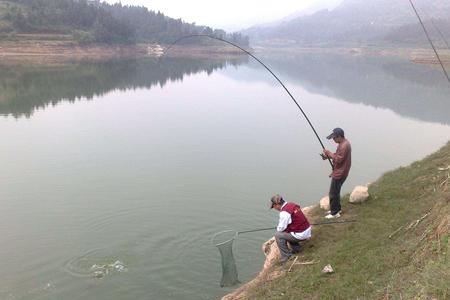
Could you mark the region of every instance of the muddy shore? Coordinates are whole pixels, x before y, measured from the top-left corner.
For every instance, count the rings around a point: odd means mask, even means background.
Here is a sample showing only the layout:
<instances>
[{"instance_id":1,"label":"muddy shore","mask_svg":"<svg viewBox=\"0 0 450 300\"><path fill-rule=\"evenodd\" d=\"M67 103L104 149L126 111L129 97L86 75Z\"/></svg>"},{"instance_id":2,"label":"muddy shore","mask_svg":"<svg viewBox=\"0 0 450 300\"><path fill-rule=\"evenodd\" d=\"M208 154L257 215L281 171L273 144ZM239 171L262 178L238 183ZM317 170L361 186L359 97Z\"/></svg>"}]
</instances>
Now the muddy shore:
<instances>
[{"instance_id":1,"label":"muddy shore","mask_svg":"<svg viewBox=\"0 0 450 300\"><path fill-rule=\"evenodd\" d=\"M150 57L160 57L163 53L167 45L151 44L121 45L103 45L99 44L87 45L81 45L71 41L53 41L31 40L23 40L21 41L0 41L0 63L10 65L25 63L38 64L52 64L90 60L93 61L100 61L112 59L120 59ZM222 47L212 46L204 47L198 46L194 47L190 46L173 46L166 55L169 56L188 56L193 57L210 56L232 56L241 55L240 51L230 47Z\"/></svg>"},{"instance_id":2,"label":"muddy shore","mask_svg":"<svg viewBox=\"0 0 450 300\"><path fill-rule=\"evenodd\" d=\"M424 48L413 48L391 47L331 47L281 47L259 46L252 47L256 53L281 53L287 55L315 53L326 54L335 54L357 56L397 57L407 59L414 63L423 64L438 65L439 63L434 52L430 47ZM438 53L445 66L450 66L450 49L438 49Z\"/></svg>"},{"instance_id":3,"label":"muddy shore","mask_svg":"<svg viewBox=\"0 0 450 300\"><path fill-rule=\"evenodd\" d=\"M81 45L72 41L30 40L8 41L0 41L0 64L18 64L25 63L48 64L90 60L97 61L116 59L151 57L159 57L168 45L150 44L122 45ZM406 58L415 63L436 65L439 63L432 49L420 48L382 48L370 47L348 48L318 48L288 47L284 48L278 47L266 47L256 46L252 49L256 54L279 53L293 55L303 53L328 53L358 56L393 56ZM207 57L218 57L242 55L242 51L230 46L182 46L178 45L171 48L167 55L172 56ZM441 50L439 52L444 65L450 65L450 50Z\"/></svg>"}]
</instances>

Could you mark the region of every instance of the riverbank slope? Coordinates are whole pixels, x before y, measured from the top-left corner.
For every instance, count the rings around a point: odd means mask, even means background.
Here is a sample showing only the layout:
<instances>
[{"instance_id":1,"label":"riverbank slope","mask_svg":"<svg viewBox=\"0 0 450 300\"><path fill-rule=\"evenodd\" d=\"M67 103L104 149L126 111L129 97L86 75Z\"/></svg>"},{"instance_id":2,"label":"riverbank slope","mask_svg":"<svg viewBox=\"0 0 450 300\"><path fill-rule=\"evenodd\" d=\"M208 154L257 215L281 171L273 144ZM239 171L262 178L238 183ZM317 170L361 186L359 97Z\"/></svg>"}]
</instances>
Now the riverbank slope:
<instances>
[{"instance_id":1,"label":"riverbank slope","mask_svg":"<svg viewBox=\"0 0 450 300\"><path fill-rule=\"evenodd\" d=\"M272 266L271 271L282 276L268 276L269 279L249 287L245 293L239 293L237 297L227 299L387 299L448 299L450 295L450 259L449 255L450 217L450 143L438 151L422 160L387 173L369 187L370 199L361 205L348 204L348 196L343 199L343 215L340 220L356 219L356 223L320 226L314 227L312 239L298 256L298 262L314 262L311 264L296 264L288 263L283 266ZM311 213L314 220L322 219L323 211L317 206ZM326 264L331 264L335 272L331 274L324 274L322 270Z\"/></svg>"}]
</instances>

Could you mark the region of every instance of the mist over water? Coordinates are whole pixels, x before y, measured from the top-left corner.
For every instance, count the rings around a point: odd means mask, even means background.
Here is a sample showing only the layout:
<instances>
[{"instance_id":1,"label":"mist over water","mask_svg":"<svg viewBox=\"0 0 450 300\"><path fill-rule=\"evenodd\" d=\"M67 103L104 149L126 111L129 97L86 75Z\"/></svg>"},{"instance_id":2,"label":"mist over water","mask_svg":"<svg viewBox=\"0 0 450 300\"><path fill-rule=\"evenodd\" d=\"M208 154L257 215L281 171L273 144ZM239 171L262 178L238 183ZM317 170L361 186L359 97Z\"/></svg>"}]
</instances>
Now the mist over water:
<instances>
[{"instance_id":1,"label":"mist over water","mask_svg":"<svg viewBox=\"0 0 450 300\"><path fill-rule=\"evenodd\" d=\"M221 274L219 253L210 241L214 233L227 229L244 230L275 226L278 215L267 209L269 196L279 193L303 206L314 204L328 192L330 166L319 158L320 145L293 103L267 72L245 58L231 60L177 59L159 61L120 61L52 68L5 67L0 70L1 97L0 102L0 157L2 166L0 196L0 254L4 259L0 274L0 299L214 299L231 290L218 287ZM395 59L307 55L292 57L267 57L263 58L287 85L307 113L328 148L334 150L336 146L323 138L336 126L343 127L353 147L353 168L343 189L348 192L356 185L374 181L384 172L422 158L447 142L450 135L448 89L438 70ZM237 238L234 250L240 281L248 281L260 270L264 258L259 246L271 236L271 232L260 232Z\"/></svg>"}]
</instances>

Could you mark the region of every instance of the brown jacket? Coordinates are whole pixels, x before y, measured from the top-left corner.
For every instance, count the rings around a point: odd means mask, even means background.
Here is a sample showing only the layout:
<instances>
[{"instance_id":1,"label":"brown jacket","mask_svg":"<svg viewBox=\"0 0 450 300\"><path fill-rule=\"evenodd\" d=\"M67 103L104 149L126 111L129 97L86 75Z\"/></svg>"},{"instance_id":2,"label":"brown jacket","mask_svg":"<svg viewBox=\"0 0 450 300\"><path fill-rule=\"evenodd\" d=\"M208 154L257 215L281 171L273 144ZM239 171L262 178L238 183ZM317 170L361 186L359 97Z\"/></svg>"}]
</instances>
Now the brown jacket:
<instances>
[{"instance_id":1,"label":"brown jacket","mask_svg":"<svg viewBox=\"0 0 450 300\"><path fill-rule=\"evenodd\" d=\"M334 169L331 175L332 179L344 179L348 176L351 166L351 146L350 142L345 138L338 146L333 160Z\"/></svg>"}]
</instances>

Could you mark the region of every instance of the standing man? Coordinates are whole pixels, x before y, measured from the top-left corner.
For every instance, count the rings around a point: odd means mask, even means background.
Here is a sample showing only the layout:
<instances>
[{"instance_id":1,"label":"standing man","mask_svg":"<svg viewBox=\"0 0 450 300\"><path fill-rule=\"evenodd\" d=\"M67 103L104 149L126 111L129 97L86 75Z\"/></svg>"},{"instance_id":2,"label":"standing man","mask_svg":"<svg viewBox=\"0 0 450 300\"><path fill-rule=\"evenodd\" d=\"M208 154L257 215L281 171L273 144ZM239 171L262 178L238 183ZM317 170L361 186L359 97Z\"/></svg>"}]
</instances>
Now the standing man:
<instances>
[{"instance_id":1,"label":"standing man","mask_svg":"<svg viewBox=\"0 0 450 300\"><path fill-rule=\"evenodd\" d=\"M341 213L340 194L341 188L349 173L351 166L351 143L345 138L344 131L340 128L335 128L331 134L326 139L333 139L338 146L335 154L324 148L323 153L326 158L332 159L334 168L330 176L331 178L331 183L329 192L330 206L330 213L324 217L330 219L335 218L339 218Z\"/></svg>"},{"instance_id":2,"label":"standing man","mask_svg":"<svg viewBox=\"0 0 450 300\"><path fill-rule=\"evenodd\" d=\"M276 195L271 198L270 207L275 209L280 212L279 216L279 220L275 237L281 256L280 263L284 263L294 254L299 252L301 248L300 242L309 239L311 236L311 226L302 211L300 206L294 203L284 201L280 195ZM288 248L288 243L291 249Z\"/></svg>"}]
</instances>

